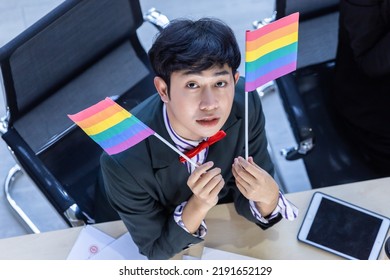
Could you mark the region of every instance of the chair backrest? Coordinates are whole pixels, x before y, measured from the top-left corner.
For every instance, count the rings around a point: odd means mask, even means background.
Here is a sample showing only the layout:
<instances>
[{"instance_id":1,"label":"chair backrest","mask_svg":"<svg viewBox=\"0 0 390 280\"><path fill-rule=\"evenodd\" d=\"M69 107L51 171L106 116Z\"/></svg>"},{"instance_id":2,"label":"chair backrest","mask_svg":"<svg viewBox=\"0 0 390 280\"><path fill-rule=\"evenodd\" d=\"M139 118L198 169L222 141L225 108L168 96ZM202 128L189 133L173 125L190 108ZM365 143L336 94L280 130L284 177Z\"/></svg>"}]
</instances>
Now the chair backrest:
<instances>
[{"instance_id":1,"label":"chair backrest","mask_svg":"<svg viewBox=\"0 0 390 280\"><path fill-rule=\"evenodd\" d=\"M276 0L276 15L277 19L299 11L300 15L300 24L298 36L299 36L298 40L299 44L298 49L298 68L302 68L311 65L335 59L337 47L338 35L338 8L340 0Z\"/></svg>"},{"instance_id":2,"label":"chair backrest","mask_svg":"<svg viewBox=\"0 0 390 280\"><path fill-rule=\"evenodd\" d=\"M301 15L301 20L305 20L309 18L318 17L319 15L335 11L337 11L340 0L285 0L279 1L280 0L276 1L276 9L278 13L277 16L279 18L292 13L299 11Z\"/></svg>"},{"instance_id":3,"label":"chair backrest","mask_svg":"<svg viewBox=\"0 0 390 280\"><path fill-rule=\"evenodd\" d=\"M0 64L8 110L8 130L2 137L14 152L18 161L61 214L75 201L82 206L82 210L90 214L94 211L93 199L99 166L100 148L83 133L67 116L86 108L108 96L116 100L128 110L155 92L152 80L153 76L146 53L139 41L136 32L143 22L143 16L139 1L133 0L67 0L0 49Z\"/></svg>"}]
</instances>

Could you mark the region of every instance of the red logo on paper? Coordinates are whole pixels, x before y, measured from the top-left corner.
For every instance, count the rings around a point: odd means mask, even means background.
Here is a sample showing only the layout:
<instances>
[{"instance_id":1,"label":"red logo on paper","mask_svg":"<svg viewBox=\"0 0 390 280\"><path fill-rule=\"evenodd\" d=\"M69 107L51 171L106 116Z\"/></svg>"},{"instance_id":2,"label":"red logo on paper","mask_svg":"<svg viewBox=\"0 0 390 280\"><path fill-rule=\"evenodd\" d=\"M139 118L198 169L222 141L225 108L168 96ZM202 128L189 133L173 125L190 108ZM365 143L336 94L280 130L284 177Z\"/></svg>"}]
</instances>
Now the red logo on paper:
<instances>
[{"instance_id":1,"label":"red logo on paper","mask_svg":"<svg viewBox=\"0 0 390 280\"><path fill-rule=\"evenodd\" d=\"M96 245L92 245L89 249L90 253L95 254L98 252L98 247Z\"/></svg>"}]
</instances>

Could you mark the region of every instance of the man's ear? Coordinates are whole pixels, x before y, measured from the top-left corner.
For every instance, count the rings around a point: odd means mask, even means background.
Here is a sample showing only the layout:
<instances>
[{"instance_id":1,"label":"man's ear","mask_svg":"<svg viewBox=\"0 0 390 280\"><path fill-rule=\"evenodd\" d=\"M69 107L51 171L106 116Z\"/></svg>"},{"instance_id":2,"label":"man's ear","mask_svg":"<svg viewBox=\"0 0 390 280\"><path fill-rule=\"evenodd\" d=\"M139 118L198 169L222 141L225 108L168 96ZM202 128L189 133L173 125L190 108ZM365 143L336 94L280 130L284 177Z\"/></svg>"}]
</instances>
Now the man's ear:
<instances>
[{"instance_id":1,"label":"man's ear","mask_svg":"<svg viewBox=\"0 0 390 280\"><path fill-rule=\"evenodd\" d=\"M168 87L164 80L160 77L156 76L154 79L154 84L157 91L160 96L161 100L165 103L169 102L168 89Z\"/></svg>"},{"instance_id":2,"label":"man's ear","mask_svg":"<svg viewBox=\"0 0 390 280\"><path fill-rule=\"evenodd\" d=\"M235 74L234 73L235 84L237 84L240 76L240 74L237 70Z\"/></svg>"}]
</instances>

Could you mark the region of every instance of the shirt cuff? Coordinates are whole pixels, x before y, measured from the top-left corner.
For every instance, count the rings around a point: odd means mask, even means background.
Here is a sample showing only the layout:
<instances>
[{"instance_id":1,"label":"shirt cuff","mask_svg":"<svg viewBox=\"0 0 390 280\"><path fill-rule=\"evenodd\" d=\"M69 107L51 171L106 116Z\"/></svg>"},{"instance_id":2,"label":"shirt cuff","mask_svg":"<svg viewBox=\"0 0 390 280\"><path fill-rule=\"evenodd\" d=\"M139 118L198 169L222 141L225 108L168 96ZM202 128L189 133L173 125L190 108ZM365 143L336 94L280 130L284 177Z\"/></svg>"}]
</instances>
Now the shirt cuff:
<instances>
[{"instance_id":1,"label":"shirt cuff","mask_svg":"<svg viewBox=\"0 0 390 280\"><path fill-rule=\"evenodd\" d=\"M279 214L284 218L291 221L296 219L299 211L297 207L285 198L285 197L279 190L279 198L278 203L276 207L272 213L266 217L263 217L257 209L255 205L255 202L250 200L249 202L250 206L250 209L255 218L259 221L266 224L271 220L277 217L278 217Z\"/></svg>"},{"instance_id":2,"label":"shirt cuff","mask_svg":"<svg viewBox=\"0 0 390 280\"><path fill-rule=\"evenodd\" d=\"M174 219L177 224L183 229L187 232L190 233L186 227L185 226L182 220L182 215L184 208L187 203L187 201L184 201L184 202L177 206L174 212ZM201 223L201 224L196 232L192 234L195 237L202 238L203 240L207 233L207 227L203 219Z\"/></svg>"}]
</instances>

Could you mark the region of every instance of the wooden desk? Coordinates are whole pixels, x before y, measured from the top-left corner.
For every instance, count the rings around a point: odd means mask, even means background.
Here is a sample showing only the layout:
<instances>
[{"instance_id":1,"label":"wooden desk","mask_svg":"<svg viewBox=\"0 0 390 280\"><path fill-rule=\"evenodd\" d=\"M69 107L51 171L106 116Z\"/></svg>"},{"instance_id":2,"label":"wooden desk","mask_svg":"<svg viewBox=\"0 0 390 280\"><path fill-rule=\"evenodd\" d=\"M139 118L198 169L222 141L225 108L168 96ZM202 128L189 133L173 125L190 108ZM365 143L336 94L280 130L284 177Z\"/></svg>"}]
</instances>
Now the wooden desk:
<instances>
[{"instance_id":1,"label":"wooden desk","mask_svg":"<svg viewBox=\"0 0 390 280\"><path fill-rule=\"evenodd\" d=\"M269 229L264 231L237 215L232 204L217 205L208 215L206 221L208 228L208 233L204 242L190 248L184 253L199 257L203 246L210 247L262 259L298 259L302 260L317 259L342 259L335 255L299 242L296 237L312 195L316 191L321 191L374 211L385 216L390 217L389 201L390 197L390 178L380 179L319 189L296 193L287 194L288 199L300 209L299 218L292 222L284 220ZM81 227L37 234L33 234L10 238L0 240L0 259L38 259L42 260L55 259L66 259L79 234ZM116 238L127 231L122 221L94 225L98 228ZM387 259L383 249L378 259ZM181 258L181 253L174 258Z\"/></svg>"},{"instance_id":2,"label":"wooden desk","mask_svg":"<svg viewBox=\"0 0 390 280\"><path fill-rule=\"evenodd\" d=\"M340 198L390 218L390 178L383 179L373 180L350 184L342 185L295 193L287 194L287 198L299 208L299 217L294 221L283 220L265 231L261 230L255 225L239 217L236 213L232 205L222 205L215 208L208 216L206 223L208 227L208 233L206 237L204 246L210 247L262 259L284 259L307 260L311 259L332 260L343 259L338 256L303 243L297 240L297 235L314 191L320 191L334 196ZM383 249L378 259L388 259Z\"/></svg>"}]
</instances>

